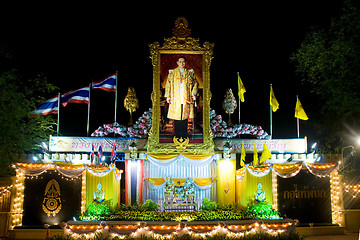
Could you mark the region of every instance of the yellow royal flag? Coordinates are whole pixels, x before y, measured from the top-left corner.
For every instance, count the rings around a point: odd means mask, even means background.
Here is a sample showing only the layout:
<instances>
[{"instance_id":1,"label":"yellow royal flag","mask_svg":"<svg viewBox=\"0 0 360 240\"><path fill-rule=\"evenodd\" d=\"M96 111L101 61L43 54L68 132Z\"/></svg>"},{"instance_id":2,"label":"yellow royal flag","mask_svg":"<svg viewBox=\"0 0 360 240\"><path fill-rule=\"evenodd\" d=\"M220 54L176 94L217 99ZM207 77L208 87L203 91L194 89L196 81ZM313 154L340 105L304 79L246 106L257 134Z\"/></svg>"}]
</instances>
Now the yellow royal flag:
<instances>
[{"instance_id":1,"label":"yellow royal flag","mask_svg":"<svg viewBox=\"0 0 360 240\"><path fill-rule=\"evenodd\" d=\"M275 97L274 92L271 84L270 95L270 104L272 107L272 111L275 112L278 110L279 106L279 104L276 98Z\"/></svg>"},{"instance_id":2,"label":"yellow royal flag","mask_svg":"<svg viewBox=\"0 0 360 240\"><path fill-rule=\"evenodd\" d=\"M267 146L265 142L264 145L260 160L260 164L266 161L266 160L271 158L272 156L272 155Z\"/></svg>"},{"instance_id":3,"label":"yellow royal flag","mask_svg":"<svg viewBox=\"0 0 360 240\"><path fill-rule=\"evenodd\" d=\"M256 166L258 165L258 155L257 150L255 142L254 144L253 159L253 165Z\"/></svg>"},{"instance_id":4,"label":"yellow royal flag","mask_svg":"<svg viewBox=\"0 0 360 240\"><path fill-rule=\"evenodd\" d=\"M297 98L296 106L295 111L295 118L298 118L302 120L307 120L309 119L306 113L303 108L301 103L299 99Z\"/></svg>"},{"instance_id":5,"label":"yellow royal flag","mask_svg":"<svg viewBox=\"0 0 360 240\"><path fill-rule=\"evenodd\" d=\"M238 95L241 102L244 102L245 101L244 96L244 92L245 94L246 90L238 73Z\"/></svg>"},{"instance_id":6,"label":"yellow royal flag","mask_svg":"<svg viewBox=\"0 0 360 240\"><path fill-rule=\"evenodd\" d=\"M246 154L244 146L244 144L242 144L241 156L240 161L240 166L243 167L244 165Z\"/></svg>"}]
</instances>

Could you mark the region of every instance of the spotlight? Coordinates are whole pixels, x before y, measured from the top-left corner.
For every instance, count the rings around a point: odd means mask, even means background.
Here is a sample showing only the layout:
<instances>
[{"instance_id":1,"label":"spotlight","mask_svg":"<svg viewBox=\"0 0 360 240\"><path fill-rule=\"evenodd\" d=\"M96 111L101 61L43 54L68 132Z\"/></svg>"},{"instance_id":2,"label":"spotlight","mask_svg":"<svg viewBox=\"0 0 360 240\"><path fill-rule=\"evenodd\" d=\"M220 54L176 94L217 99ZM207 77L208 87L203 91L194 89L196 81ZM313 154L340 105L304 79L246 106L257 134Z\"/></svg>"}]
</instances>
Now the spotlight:
<instances>
[{"instance_id":1,"label":"spotlight","mask_svg":"<svg viewBox=\"0 0 360 240\"><path fill-rule=\"evenodd\" d=\"M289 162L293 161L293 158L291 157L290 156L287 160L287 162Z\"/></svg>"},{"instance_id":2,"label":"spotlight","mask_svg":"<svg viewBox=\"0 0 360 240\"><path fill-rule=\"evenodd\" d=\"M317 144L317 142L316 142L311 146L310 153L315 153Z\"/></svg>"},{"instance_id":3,"label":"spotlight","mask_svg":"<svg viewBox=\"0 0 360 240\"><path fill-rule=\"evenodd\" d=\"M32 156L33 161L36 162L39 160L38 157L34 156Z\"/></svg>"},{"instance_id":4,"label":"spotlight","mask_svg":"<svg viewBox=\"0 0 360 240\"><path fill-rule=\"evenodd\" d=\"M48 146L44 143L46 142L42 142L42 145L45 150L48 150Z\"/></svg>"},{"instance_id":5,"label":"spotlight","mask_svg":"<svg viewBox=\"0 0 360 240\"><path fill-rule=\"evenodd\" d=\"M318 156L315 161L316 162L320 162L322 160L322 156Z\"/></svg>"}]
</instances>

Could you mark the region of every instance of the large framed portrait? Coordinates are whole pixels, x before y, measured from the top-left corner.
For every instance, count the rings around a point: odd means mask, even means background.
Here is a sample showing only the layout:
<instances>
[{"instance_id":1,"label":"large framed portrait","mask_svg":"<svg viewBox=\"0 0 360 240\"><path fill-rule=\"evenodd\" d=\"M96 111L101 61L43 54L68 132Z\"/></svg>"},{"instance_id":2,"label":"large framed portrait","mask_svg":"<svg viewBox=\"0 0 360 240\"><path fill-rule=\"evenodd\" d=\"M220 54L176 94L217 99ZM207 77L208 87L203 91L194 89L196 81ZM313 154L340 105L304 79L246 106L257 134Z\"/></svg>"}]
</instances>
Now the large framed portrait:
<instances>
[{"instance_id":1,"label":"large framed portrait","mask_svg":"<svg viewBox=\"0 0 360 240\"><path fill-rule=\"evenodd\" d=\"M150 44L150 58L152 59L153 71L153 81L152 104L153 112L152 127L150 131L148 142L148 152L153 153L178 153L209 154L214 152L212 136L212 132L210 128L210 101L211 97L210 86L210 66L212 58L214 45L206 42L200 47L199 40L189 37L183 38L176 36L164 40L163 47L157 42Z\"/></svg>"}]
</instances>

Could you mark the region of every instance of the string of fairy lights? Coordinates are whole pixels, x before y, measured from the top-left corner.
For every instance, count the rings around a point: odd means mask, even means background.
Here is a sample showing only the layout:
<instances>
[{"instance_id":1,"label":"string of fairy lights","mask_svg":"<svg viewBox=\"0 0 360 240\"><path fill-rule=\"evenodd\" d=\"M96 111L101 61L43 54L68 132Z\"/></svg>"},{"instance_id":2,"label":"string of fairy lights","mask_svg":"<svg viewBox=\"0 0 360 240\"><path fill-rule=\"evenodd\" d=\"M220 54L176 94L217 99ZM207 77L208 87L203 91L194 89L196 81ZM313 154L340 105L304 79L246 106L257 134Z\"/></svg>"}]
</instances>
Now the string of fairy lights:
<instances>
[{"instance_id":1,"label":"string of fairy lights","mask_svg":"<svg viewBox=\"0 0 360 240\"><path fill-rule=\"evenodd\" d=\"M184 234L189 234L196 237L200 237L213 236L217 234L224 234L230 237L242 237L249 234L253 234L259 231L264 230L270 234L275 235L288 231L295 227L297 223L296 221L290 221L274 223L273 223L259 221L248 224L230 224L228 225L223 222L216 224L187 225L186 223L179 223L175 225L169 225L165 224L161 225L148 225L147 223L143 222L137 224L109 225L105 222L98 224L85 224L77 223L71 224L63 223L62 227L65 234L70 234L76 238L94 238L98 232L105 236L110 236L114 238L116 237L122 239L129 236L134 237L147 236L151 235L155 238L171 239L175 236L180 236Z\"/></svg>"},{"instance_id":2,"label":"string of fairy lights","mask_svg":"<svg viewBox=\"0 0 360 240\"><path fill-rule=\"evenodd\" d=\"M2 198L5 194L10 193L13 186L14 185L8 185L10 186L6 186L0 187L0 198Z\"/></svg>"},{"instance_id":3,"label":"string of fairy lights","mask_svg":"<svg viewBox=\"0 0 360 240\"><path fill-rule=\"evenodd\" d=\"M335 224L339 224L341 227L343 224L343 219L342 215L343 203L341 187L341 178L337 170L334 170L330 175L330 186L331 198L332 218L332 223Z\"/></svg>"},{"instance_id":4,"label":"string of fairy lights","mask_svg":"<svg viewBox=\"0 0 360 240\"><path fill-rule=\"evenodd\" d=\"M11 222L12 228L16 226L21 226L22 222L24 196L25 180L43 179L42 173L49 171L48 173L61 175L62 178L69 181L75 181L81 179L82 183L81 194L81 212L86 211L86 171L84 171L77 176L69 177L63 174L59 166L55 167L50 167L44 171L42 171L35 175L26 175L23 169L15 168L16 176L13 185L0 188L0 197L13 190L14 196L11 206ZM342 225L343 220L341 212L343 208L342 189L342 181L337 169L329 174L318 174L325 170L335 167L333 164L326 164L322 165L312 164L311 166L313 174L319 177L330 176L332 218L334 224L338 224ZM233 234L232 230L247 228L240 232L245 235L250 229L259 228L272 232L277 232L281 231L281 225L267 225L263 223L257 223L257 226L250 225L248 226L243 225L210 227L211 229L205 234L210 234L215 231L224 231ZM272 173L273 197L273 208L278 209L277 194L278 194L277 189L278 185L277 178L278 172L273 169ZM277 170L286 173L286 172L291 174L285 177L292 177L291 173L301 166L299 166L292 164L286 165L277 165ZM155 226L148 226L143 228L139 228L134 234L136 234L140 231L153 232L160 231L164 228L170 228L167 230L172 230L173 226L164 226L159 227ZM344 184L344 190L347 192L353 192L353 198L360 196L360 184L356 185L348 185ZM209 227L200 225L198 226L189 226L183 228L191 234L209 228ZM41 170L41 165L29 165L19 164L18 166L29 168L36 170ZM75 170L80 168L66 166L66 170ZM74 226L75 229L88 228L88 226ZM65 170L65 165L60 167ZM316 172L315 170L320 170L320 172ZM95 225L91 228L97 228ZM175 233L179 230L177 227ZM70 232L72 228L69 227ZM174 236L170 234L169 236Z\"/></svg>"},{"instance_id":5,"label":"string of fairy lights","mask_svg":"<svg viewBox=\"0 0 360 240\"><path fill-rule=\"evenodd\" d=\"M354 185L347 184L343 183L344 187L345 192L346 192L355 199L355 198L360 197L360 184Z\"/></svg>"}]
</instances>

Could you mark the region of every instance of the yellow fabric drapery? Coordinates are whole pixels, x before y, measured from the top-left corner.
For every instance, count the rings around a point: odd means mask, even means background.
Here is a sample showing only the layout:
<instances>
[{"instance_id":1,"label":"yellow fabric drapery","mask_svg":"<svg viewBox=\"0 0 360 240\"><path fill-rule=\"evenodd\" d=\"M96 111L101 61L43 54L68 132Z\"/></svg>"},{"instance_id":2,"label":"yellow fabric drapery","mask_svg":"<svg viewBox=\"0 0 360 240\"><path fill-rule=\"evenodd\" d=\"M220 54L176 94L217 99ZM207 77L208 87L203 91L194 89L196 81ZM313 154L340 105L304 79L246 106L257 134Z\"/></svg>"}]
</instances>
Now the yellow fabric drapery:
<instances>
[{"instance_id":1,"label":"yellow fabric drapery","mask_svg":"<svg viewBox=\"0 0 360 240\"><path fill-rule=\"evenodd\" d=\"M324 170L335 167L336 164L334 163L326 163L328 164L320 163L305 163L309 166L316 169Z\"/></svg>"},{"instance_id":2,"label":"yellow fabric drapery","mask_svg":"<svg viewBox=\"0 0 360 240\"><path fill-rule=\"evenodd\" d=\"M150 182L151 184L156 185L163 185L161 184L165 183L165 179L163 178L147 178L146 180Z\"/></svg>"},{"instance_id":3,"label":"yellow fabric drapery","mask_svg":"<svg viewBox=\"0 0 360 240\"><path fill-rule=\"evenodd\" d=\"M236 161L234 160L221 160L219 161L218 162L218 168L217 189L217 203L220 204L231 204L235 202L235 179Z\"/></svg>"},{"instance_id":4,"label":"yellow fabric drapery","mask_svg":"<svg viewBox=\"0 0 360 240\"><path fill-rule=\"evenodd\" d=\"M192 181L196 182L194 183L200 186L206 186L210 184L214 181L216 180L216 178L212 179L214 178L196 178Z\"/></svg>"},{"instance_id":5,"label":"yellow fabric drapery","mask_svg":"<svg viewBox=\"0 0 360 240\"><path fill-rule=\"evenodd\" d=\"M200 186L206 186L210 184L217 179L213 178L196 178L192 179L189 179L195 182L195 184L199 185ZM151 184L156 185L162 185L169 178L167 177L165 181L165 178L147 178L146 180L150 182ZM175 185L184 185L187 178L172 178L173 181Z\"/></svg>"},{"instance_id":6,"label":"yellow fabric drapery","mask_svg":"<svg viewBox=\"0 0 360 240\"><path fill-rule=\"evenodd\" d=\"M287 174L292 173L296 171L303 166L301 162L298 163L292 164L274 164L273 166L274 170L283 174Z\"/></svg>"},{"instance_id":7,"label":"yellow fabric drapery","mask_svg":"<svg viewBox=\"0 0 360 240\"><path fill-rule=\"evenodd\" d=\"M150 154L148 155L155 159L160 161L164 161L172 159L180 155L178 154Z\"/></svg>"},{"instance_id":8,"label":"yellow fabric drapery","mask_svg":"<svg viewBox=\"0 0 360 240\"><path fill-rule=\"evenodd\" d=\"M173 181L175 185L184 185L186 180L185 178L172 178Z\"/></svg>"},{"instance_id":9,"label":"yellow fabric drapery","mask_svg":"<svg viewBox=\"0 0 360 240\"><path fill-rule=\"evenodd\" d=\"M155 159L160 161L164 161L176 158L177 157L181 155L179 154L150 154L148 155ZM208 158L212 156L213 155L205 155L199 154L201 155L191 154L183 154L183 156L192 160L203 160Z\"/></svg>"},{"instance_id":10,"label":"yellow fabric drapery","mask_svg":"<svg viewBox=\"0 0 360 240\"><path fill-rule=\"evenodd\" d=\"M105 193L104 199L105 198L104 204L106 204L112 209L119 206L120 202L120 181L117 181L115 177L114 169L113 169L106 175L101 177L92 174L88 171L86 171L86 207L91 204L93 203L94 197L94 193L97 189L97 186L100 182L102 186L102 191L106 192Z\"/></svg>"},{"instance_id":11,"label":"yellow fabric drapery","mask_svg":"<svg viewBox=\"0 0 360 240\"><path fill-rule=\"evenodd\" d=\"M245 171L243 179L241 181L237 180L236 183L236 202L242 206L247 207L249 203L255 200L255 192L257 189L258 183L261 183L262 187L262 190L265 191L266 202L270 204L272 204L272 174L268 174L262 177L253 176L249 171ZM243 172L238 170L237 173L238 175L243 174Z\"/></svg>"}]
</instances>

